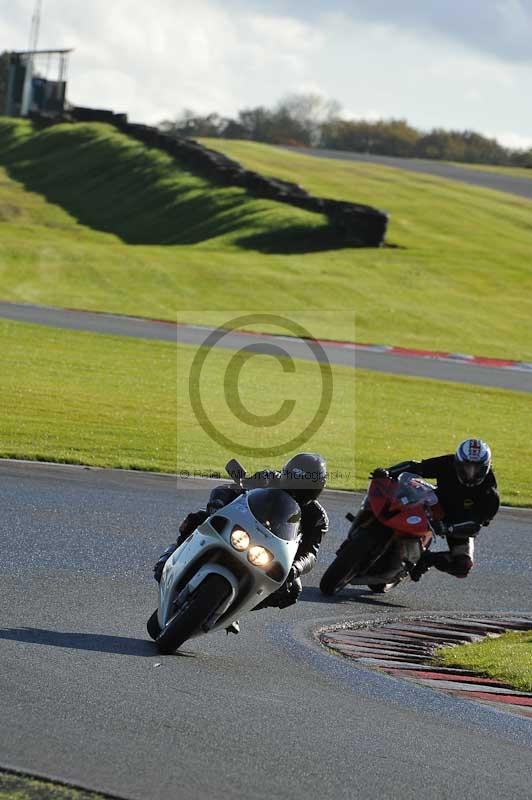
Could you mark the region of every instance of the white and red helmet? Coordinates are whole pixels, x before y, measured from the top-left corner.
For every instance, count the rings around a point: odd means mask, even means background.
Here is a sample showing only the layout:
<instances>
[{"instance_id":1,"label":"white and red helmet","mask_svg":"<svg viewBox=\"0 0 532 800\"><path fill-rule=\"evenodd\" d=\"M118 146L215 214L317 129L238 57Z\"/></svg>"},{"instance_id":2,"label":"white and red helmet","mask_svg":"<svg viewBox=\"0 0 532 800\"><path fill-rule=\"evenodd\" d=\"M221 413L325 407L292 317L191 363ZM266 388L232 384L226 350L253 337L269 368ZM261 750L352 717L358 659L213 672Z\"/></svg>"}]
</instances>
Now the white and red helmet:
<instances>
[{"instance_id":1,"label":"white and red helmet","mask_svg":"<svg viewBox=\"0 0 532 800\"><path fill-rule=\"evenodd\" d=\"M459 480L462 484L468 487L472 487L480 485L486 477L491 467L491 449L485 442L479 439L465 439L458 447L454 455L456 473Z\"/></svg>"}]
</instances>

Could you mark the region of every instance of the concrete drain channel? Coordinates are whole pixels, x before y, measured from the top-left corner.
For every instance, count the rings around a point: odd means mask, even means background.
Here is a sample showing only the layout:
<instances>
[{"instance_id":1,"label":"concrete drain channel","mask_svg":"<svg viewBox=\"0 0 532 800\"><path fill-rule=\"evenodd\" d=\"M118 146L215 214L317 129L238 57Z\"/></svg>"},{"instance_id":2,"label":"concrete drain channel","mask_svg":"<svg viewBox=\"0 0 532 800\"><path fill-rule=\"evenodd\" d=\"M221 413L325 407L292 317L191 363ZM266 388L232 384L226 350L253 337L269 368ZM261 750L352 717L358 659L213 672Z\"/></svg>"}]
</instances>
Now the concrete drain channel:
<instances>
[{"instance_id":1,"label":"concrete drain channel","mask_svg":"<svg viewBox=\"0 0 532 800\"><path fill-rule=\"evenodd\" d=\"M329 629L320 631L318 637L321 643L330 650L365 667L378 670L396 678L404 679L460 697L488 703L492 706L532 718L532 693L517 691L494 679L479 676L472 672L464 669L435 665L433 656L435 649L443 645L448 646L477 642L488 636L496 636L508 632L524 632L532 630L532 618L510 616L493 618L469 616L463 618L437 617L422 619L412 619L362 627Z\"/></svg>"}]
</instances>

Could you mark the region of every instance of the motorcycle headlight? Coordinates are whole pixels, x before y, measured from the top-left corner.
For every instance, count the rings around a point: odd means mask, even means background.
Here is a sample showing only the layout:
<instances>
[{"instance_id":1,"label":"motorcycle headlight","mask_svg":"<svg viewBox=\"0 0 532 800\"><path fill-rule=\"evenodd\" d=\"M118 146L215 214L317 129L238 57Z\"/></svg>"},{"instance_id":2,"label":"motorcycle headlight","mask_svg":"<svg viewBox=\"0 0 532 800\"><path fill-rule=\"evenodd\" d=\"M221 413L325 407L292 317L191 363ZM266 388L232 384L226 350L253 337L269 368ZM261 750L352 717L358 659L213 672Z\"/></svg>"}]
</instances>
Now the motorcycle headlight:
<instances>
[{"instance_id":1,"label":"motorcycle headlight","mask_svg":"<svg viewBox=\"0 0 532 800\"><path fill-rule=\"evenodd\" d=\"M269 565L273 558L272 554L266 549L261 546L254 546L249 549L248 556L248 560L255 566L259 567L264 568Z\"/></svg>"},{"instance_id":2,"label":"motorcycle headlight","mask_svg":"<svg viewBox=\"0 0 532 800\"><path fill-rule=\"evenodd\" d=\"M250 538L246 531L236 528L232 532L230 536L231 545L238 551L241 552L245 551L249 546L250 542Z\"/></svg>"}]
</instances>

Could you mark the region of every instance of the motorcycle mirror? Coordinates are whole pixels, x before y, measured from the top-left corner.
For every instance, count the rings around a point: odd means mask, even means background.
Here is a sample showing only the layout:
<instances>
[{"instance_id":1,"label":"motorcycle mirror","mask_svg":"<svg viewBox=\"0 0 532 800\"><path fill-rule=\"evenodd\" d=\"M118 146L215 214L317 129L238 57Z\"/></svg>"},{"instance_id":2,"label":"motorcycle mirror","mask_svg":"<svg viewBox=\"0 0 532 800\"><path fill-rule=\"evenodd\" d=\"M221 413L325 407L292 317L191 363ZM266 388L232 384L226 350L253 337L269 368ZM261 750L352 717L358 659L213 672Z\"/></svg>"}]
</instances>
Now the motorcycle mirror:
<instances>
[{"instance_id":1,"label":"motorcycle mirror","mask_svg":"<svg viewBox=\"0 0 532 800\"><path fill-rule=\"evenodd\" d=\"M225 466L226 471L230 478L236 483L241 486L243 480L246 476L246 470L240 463L237 459L230 459Z\"/></svg>"}]
</instances>

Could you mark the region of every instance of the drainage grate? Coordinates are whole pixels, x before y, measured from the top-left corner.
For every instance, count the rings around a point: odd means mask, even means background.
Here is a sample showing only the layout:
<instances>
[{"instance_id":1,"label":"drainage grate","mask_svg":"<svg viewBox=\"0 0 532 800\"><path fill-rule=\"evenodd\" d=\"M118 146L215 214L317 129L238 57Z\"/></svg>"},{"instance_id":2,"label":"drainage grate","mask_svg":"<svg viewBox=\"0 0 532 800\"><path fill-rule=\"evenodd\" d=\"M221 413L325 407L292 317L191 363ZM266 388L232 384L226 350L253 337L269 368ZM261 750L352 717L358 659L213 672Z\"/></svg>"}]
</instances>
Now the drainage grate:
<instances>
[{"instance_id":1,"label":"drainage grate","mask_svg":"<svg viewBox=\"0 0 532 800\"><path fill-rule=\"evenodd\" d=\"M458 696L488 703L493 706L532 717L532 693L517 691L494 679L481 677L470 671L458 668L434 666L431 662L435 649L443 645L467 644L479 641L489 635L532 630L532 619L521 617L489 618L474 616L456 619L445 617L383 624L377 627L323 631L318 635L321 643L345 657L367 667L377 669L395 677L414 681L420 684Z\"/></svg>"}]
</instances>

